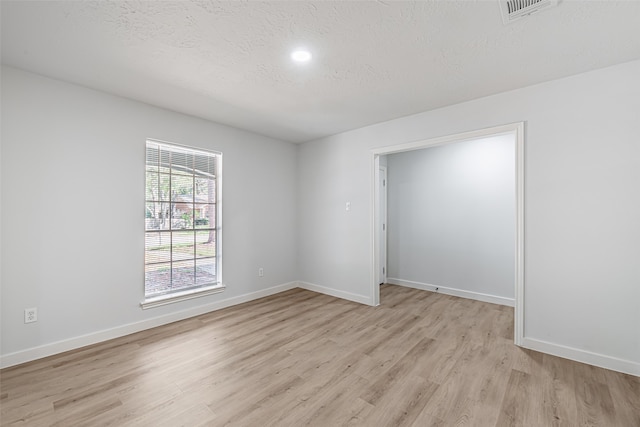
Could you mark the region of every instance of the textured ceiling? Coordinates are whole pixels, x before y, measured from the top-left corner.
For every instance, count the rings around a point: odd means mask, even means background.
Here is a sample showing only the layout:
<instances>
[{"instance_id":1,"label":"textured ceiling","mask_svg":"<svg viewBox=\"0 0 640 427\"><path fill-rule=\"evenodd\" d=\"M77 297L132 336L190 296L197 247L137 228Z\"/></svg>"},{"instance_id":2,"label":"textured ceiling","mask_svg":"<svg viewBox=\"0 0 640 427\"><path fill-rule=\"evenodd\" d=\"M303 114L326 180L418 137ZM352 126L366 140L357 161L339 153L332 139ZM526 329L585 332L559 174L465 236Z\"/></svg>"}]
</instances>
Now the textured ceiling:
<instances>
[{"instance_id":1,"label":"textured ceiling","mask_svg":"<svg viewBox=\"0 0 640 427\"><path fill-rule=\"evenodd\" d=\"M289 141L300 142L431 109L640 58L640 1L561 1L558 7L506 26L502 23L498 1L294 1L290 2L190 1L80 1L2 1L2 63ZM289 52L302 45L313 51L313 62L303 65L290 63Z\"/></svg>"}]
</instances>

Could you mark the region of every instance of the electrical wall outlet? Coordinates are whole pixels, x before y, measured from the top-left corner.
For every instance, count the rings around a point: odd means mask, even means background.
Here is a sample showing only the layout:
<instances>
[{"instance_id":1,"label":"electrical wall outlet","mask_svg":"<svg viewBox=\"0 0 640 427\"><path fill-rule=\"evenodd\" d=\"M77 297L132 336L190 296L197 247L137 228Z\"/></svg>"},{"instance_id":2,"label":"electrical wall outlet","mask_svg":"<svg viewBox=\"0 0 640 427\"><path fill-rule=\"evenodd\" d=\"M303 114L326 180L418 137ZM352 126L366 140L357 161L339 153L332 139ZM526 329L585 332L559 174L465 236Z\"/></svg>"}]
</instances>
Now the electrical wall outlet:
<instances>
[{"instance_id":1,"label":"electrical wall outlet","mask_svg":"<svg viewBox=\"0 0 640 427\"><path fill-rule=\"evenodd\" d=\"M29 323L36 322L37 320L37 308L28 308L24 310L24 323Z\"/></svg>"},{"instance_id":2,"label":"electrical wall outlet","mask_svg":"<svg viewBox=\"0 0 640 427\"><path fill-rule=\"evenodd\" d=\"M261 266L258 270L258 275L259 277L263 277L264 275L264 271L262 267Z\"/></svg>"}]
</instances>

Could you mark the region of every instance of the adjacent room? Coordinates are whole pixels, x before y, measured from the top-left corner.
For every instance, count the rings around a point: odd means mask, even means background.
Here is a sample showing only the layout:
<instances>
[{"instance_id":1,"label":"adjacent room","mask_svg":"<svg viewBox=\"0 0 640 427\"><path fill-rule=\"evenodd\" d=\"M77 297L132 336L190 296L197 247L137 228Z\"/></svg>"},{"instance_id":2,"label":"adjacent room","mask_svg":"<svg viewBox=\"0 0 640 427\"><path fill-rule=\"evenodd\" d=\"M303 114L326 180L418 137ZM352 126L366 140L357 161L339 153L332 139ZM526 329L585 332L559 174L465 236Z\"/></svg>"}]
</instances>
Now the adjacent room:
<instances>
[{"instance_id":1,"label":"adjacent room","mask_svg":"<svg viewBox=\"0 0 640 427\"><path fill-rule=\"evenodd\" d=\"M427 290L442 292L514 307L515 302L516 202L516 172L515 137L511 133L458 142L386 155L387 194L380 199L386 199L387 232L386 278L383 282Z\"/></svg>"},{"instance_id":2,"label":"adjacent room","mask_svg":"<svg viewBox=\"0 0 640 427\"><path fill-rule=\"evenodd\" d=\"M371 426L640 426L640 139L640 2L611 0L293 1L1 1L0 97L0 425Z\"/></svg>"}]
</instances>

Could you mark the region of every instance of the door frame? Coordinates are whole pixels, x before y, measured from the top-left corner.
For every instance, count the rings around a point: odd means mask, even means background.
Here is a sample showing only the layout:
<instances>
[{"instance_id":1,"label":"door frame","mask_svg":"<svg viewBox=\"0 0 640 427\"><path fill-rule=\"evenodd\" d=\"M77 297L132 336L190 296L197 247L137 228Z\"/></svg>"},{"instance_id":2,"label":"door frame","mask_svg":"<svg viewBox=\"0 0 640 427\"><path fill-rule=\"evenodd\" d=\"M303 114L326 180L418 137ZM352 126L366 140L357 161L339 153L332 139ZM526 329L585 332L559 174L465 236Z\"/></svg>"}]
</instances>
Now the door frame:
<instances>
[{"instance_id":1,"label":"door frame","mask_svg":"<svg viewBox=\"0 0 640 427\"><path fill-rule=\"evenodd\" d=\"M380 165L378 169L378 185L380 185L380 179L383 179L383 188L379 187L378 212L378 219L379 223L376 225L379 233L381 233L380 237L378 241L380 250L379 251L379 258L380 262L378 283L381 284L386 282L387 274L387 266L388 262L387 257L387 234L388 230L387 209L387 190L388 186L387 167Z\"/></svg>"},{"instance_id":2,"label":"door frame","mask_svg":"<svg viewBox=\"0 0 640 427\"><path fill-rule=\"evenodd\" d=\"M379 182L380 156L409 151L430 147L506 134L514 134L515 142L515 179L516 183L515 194L515 278L514 335L515 344L521 346L524 338L524 194L524 121L509 124L433 138L383 147L371 150L371 180L372 184L371 229L371 254L373 270L371 277L371 303L375 306L380 304L380 230L378 226L380 219L379 207L380 203L380 186Z\"/></svg>"}]
</instances>

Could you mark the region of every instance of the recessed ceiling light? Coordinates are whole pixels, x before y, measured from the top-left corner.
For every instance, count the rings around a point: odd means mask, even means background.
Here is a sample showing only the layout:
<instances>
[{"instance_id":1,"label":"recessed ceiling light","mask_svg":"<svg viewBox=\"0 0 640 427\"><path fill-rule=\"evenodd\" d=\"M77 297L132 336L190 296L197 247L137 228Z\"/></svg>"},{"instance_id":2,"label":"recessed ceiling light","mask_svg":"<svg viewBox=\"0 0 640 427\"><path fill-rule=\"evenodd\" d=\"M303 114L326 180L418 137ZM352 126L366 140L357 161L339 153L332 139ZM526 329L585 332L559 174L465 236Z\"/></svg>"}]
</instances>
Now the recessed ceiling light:
<instances>
[{"instance_id":1,"label":"recessed ceiling light","mask_svg":"<svg viewBox=\"0 0 640 427\"><path fill-rule=\"evenodd\" d=\"M308 51L303 49L299 49L294 51L291 53L291 59L296 62L309 62L312 57L311 53Z\"/></svg>"}]
</instances>

